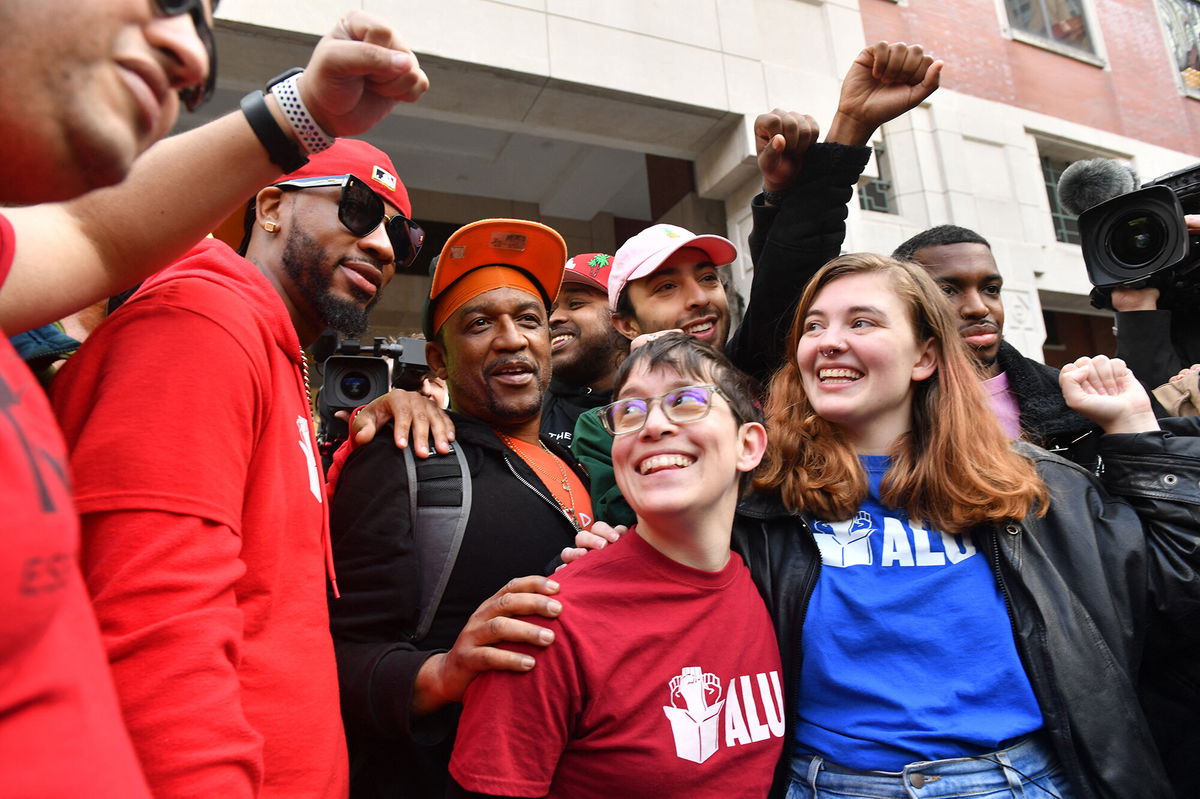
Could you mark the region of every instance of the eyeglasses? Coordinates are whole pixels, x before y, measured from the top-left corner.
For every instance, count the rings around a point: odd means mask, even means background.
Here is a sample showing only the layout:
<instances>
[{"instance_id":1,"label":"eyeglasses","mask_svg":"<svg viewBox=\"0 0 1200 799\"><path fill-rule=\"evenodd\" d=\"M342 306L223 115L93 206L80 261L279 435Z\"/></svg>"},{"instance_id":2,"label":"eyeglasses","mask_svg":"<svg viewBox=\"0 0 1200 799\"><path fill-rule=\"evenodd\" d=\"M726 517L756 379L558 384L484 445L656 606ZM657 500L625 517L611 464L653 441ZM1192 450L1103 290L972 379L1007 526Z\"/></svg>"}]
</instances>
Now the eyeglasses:
<instances>
[{"instance_id":1,"label":"eyeglasses","mask_svg":"<svg viewBox=\"0 0 1200 799\"><path fill-rule=\"evenodd\" d=\"M155 0L160 12L165 16L177 16L187 13L192 17L197 36L206 49L208 63L208 74L203 83L180 89L179 94L181 100L190 113L212 98L215 89L217 66L215 41L205 13L203 0Z\"/></svg>"},{"instance_id":2,"label":"eyeglasses","mask_svg":"<svg viewBox=\"0 0 1200 799\"><path fill-rule=\"evenodd\" d=\"M359 238L367 236L383 224L391 243L397 269L406 268L414 262L424 242L424 231L415 222L401 214L386 216L383 199L365 183L354 175L301 178L281 182L274 185L283 190L294 190L323 187L340 186L342 190L338 205L338 218L345 228Z\"/></svg>"},{"instance_id":3,"label":"eyeglasses","mask_svg":"<svg viewBox=\"0 0 1200 799\"><path fill-rule=\"evenodd\" d=\"M662 410L668 420L676 424L684 424L701 420L707 416L712 406L713 394L719 394L728 402L730 398L716 385L698 385L675 389L658 397L646 398L632 397L619 400L600 409L600 416L603 426L613 436L640 431L644 426L654 401L660 402Z\"/></svg>"}]
</instances>

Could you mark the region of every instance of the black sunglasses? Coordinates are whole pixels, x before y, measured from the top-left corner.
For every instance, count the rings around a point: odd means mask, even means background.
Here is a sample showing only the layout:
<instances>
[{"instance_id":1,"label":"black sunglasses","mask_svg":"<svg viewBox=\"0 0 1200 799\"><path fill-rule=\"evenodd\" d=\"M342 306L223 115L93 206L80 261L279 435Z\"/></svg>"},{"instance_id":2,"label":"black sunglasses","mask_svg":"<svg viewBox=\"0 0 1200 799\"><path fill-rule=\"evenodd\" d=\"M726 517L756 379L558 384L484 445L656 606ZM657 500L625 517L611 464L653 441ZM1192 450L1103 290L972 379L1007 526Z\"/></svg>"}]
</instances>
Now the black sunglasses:
<instances>
[{"instance_id":1,"label":"black sunglasses","mask_svg":"<svg viewBox=\"0 0 1200 799\"><path fill-rule=\"evenodd\" d=\"M175 16L189 13L192 18L197 36L206 49L208 61L208 74L203 83L180 89L179 94L181 100L189 112L193 112L213 96L215 88L217 69L215 41L205 13L203 0L155 0L160 12L165 16Z\"/></svg>"},{"instance_id":2,"label":"black sunglasses","mask_svg":"<svg viewBox=\"0 0 1200 799\"><path fill-rule=\"evenodd\" d=\"M387 217L383 200L364 182L352 174L334 176L302 178L275 183L278 188L287 191L311 188L340 186L342 191L338 204L338 218L345 228L359 238L367 236L383 224L392 246L397 269L408 268L415 260L424 242L424 232L420 226L402 214Z\"/></svg>"}]
</instances>

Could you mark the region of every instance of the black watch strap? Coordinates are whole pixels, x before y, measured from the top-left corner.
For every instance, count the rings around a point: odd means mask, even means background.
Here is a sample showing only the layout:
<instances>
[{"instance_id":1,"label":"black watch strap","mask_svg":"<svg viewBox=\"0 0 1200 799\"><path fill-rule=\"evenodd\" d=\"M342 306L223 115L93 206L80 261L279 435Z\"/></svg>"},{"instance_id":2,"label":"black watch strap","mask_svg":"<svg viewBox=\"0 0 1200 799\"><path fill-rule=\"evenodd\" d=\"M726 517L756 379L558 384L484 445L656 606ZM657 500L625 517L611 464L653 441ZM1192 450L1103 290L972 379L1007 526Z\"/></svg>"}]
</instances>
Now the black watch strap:
<instances>
[{"instance_id":1,"label":"black watch strap","mask_svg":"<svg viewBox=\"0 0 1200 799\"><path fill-rule=\"evenodd\" d=\"M241 99L241 109L256 136L267 152L270 159L286 173L294 172L308 163L308 157L302 153L298 144L287 136L276 121L266 103L263 92L255 90Z\"/></svg>"}]
</instances>

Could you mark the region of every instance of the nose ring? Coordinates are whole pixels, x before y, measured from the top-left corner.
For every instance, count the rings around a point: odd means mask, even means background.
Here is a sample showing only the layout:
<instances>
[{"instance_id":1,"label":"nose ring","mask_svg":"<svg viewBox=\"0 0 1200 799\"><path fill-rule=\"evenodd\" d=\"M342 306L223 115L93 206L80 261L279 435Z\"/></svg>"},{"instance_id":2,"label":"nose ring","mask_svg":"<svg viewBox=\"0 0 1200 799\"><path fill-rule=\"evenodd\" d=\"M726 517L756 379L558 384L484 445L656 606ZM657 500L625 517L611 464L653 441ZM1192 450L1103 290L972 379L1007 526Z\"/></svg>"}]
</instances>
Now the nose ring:
<instances>
[{"instance_id":1,"label":"nose ring","mask_svg":"<svg viewBox=\"0 0 1200 799\"><path fill-rule=\"evenodd\" d=\"M836 349L828 349L826 350L822 350L818 353L821 355L828 358L833 356L837 351Z\"/></svg>"}]
</instances>

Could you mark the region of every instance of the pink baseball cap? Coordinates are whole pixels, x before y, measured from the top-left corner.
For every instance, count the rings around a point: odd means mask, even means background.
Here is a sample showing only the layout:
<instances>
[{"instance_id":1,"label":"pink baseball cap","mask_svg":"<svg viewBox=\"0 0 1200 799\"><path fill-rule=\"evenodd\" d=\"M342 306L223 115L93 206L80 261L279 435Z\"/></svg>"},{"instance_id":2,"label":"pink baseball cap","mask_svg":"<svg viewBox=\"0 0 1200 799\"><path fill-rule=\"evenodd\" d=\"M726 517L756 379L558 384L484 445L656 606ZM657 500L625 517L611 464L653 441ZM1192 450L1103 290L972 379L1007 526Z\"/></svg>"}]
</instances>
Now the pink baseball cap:
<instances>
[{"instance_id":1,"label":"pink baseball cap","mask_svg":"<svg viewBox=\"0 0 1200 799\"><path fill-rule=\"evenodd\" d=\"M563 279L564 283L577 283L597 290L607 295L610 275L612 267L613 256L603 253L586 253L574 256L566 262Z\"/></svg>"},{"instance_id":2,"label":"pink baseball cap","mask_svg":"<svg viewBox=\"0 0 1200 799\"><path fill-rule=\"evenodd\" d=\"M615 309L621 292L628 283L651 275L671 256L680 249L688 247L703 250L716 266L730 264L737 256L736 246L723 237L710 234L697 235L679 226L664 224L656 224L642 231L628 240L619 248L614 257L607 287L610 307Z\"/></svg>"}]
</instances>

